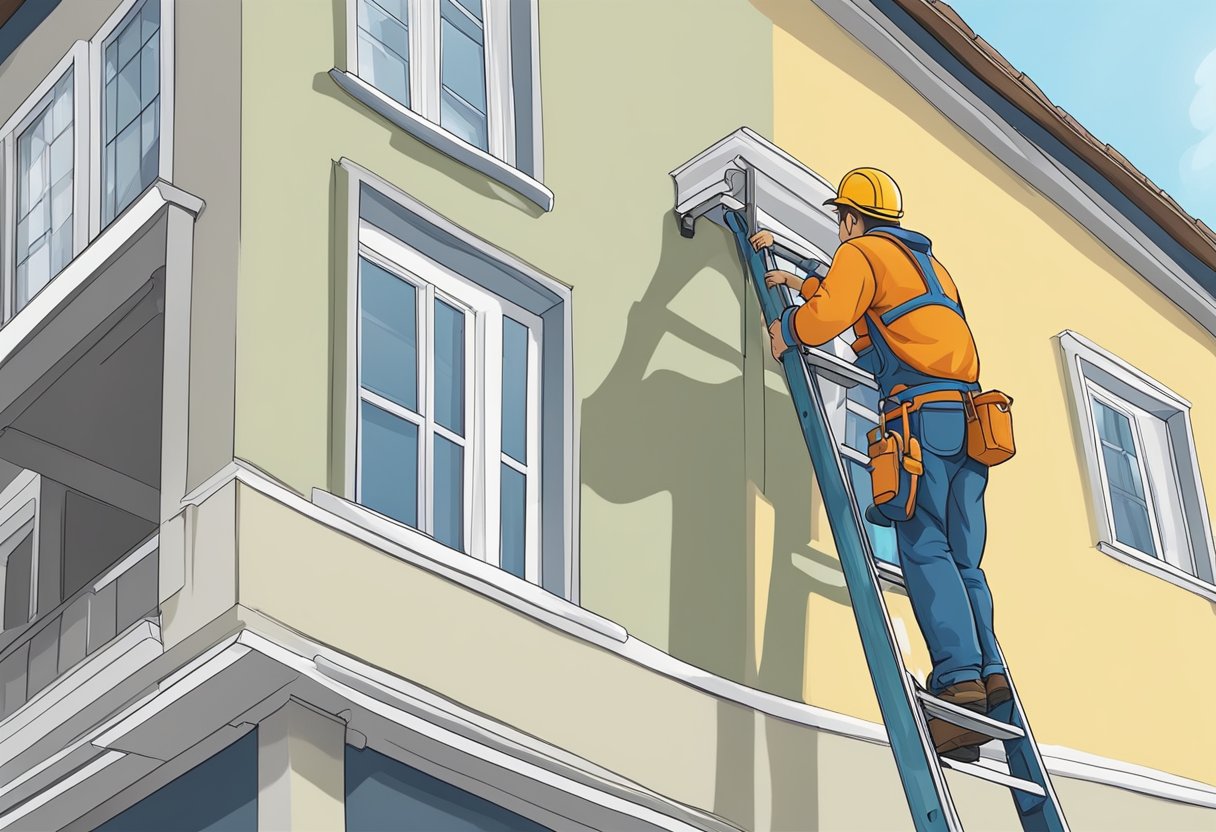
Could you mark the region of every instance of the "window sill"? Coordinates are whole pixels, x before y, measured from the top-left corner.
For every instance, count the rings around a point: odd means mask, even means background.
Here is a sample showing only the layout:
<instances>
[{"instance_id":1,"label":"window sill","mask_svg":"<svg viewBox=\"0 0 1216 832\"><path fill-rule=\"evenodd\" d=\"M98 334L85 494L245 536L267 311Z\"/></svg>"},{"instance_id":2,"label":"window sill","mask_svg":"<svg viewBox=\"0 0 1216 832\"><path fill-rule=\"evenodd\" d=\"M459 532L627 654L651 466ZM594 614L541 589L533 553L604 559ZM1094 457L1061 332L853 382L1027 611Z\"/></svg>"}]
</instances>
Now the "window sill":
<instances>
[{"instance_id":1,"label":"window sill","mask_svg":"<svg viewBox=\"0 0 1216 832\"><path fill-rule=\"evenodd\" d=\"M523 196L547 212L553 210L554 194L541 183L503 161L458 138L438 125L422 117L388 97L354 74L333 67L328 74L341 89L398 127L453 159L472 168Z\"/></svg>"},{"instance_id":2,"label":"window sill","mask_svg":"<svg viewBox=\"0 0 1216 832\"><path fill-rule=\"evenodd\" d=\"M1192 592L1212 602L1216 602L1216 586L1171 565L1115 542L1100 541L1097 545L1098 550L1124 563L1165 580L1174 585Z\"/></svg>"},{"instance_id":3,"label":"window sill","mask_svg":"<svg viewBox=\"0 0 1216 832\"><path fill-rule=\"evenodd\" d=\"M616 643L624 643L629 638L624 628L542 588L490 564L449 548L430 537L360 505L319 489L313 489L312 502L317 508L348 522L377 539L372 542L380 549L402 560L450 579L505 605L585 638L587 629Z\"/></svg>"}]
</instances>

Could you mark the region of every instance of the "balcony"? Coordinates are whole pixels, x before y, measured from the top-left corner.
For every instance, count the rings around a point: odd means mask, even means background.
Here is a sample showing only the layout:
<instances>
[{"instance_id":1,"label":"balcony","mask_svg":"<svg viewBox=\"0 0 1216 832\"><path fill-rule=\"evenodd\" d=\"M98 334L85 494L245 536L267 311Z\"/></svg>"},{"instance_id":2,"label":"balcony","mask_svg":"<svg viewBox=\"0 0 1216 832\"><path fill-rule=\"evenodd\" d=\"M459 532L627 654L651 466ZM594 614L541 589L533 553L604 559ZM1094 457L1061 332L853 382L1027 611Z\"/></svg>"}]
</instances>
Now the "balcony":
<instances>
[{"instance_id":1,"label":"balcony","mask_svg":"<svg viewBox=\"0 0 1216 832\"><path fill-rule=\"evenodd\" d=\"M6 720L55 681L140 621L156 619L158 603L158 540L154 535L130 551L96 581L86 586L52 610L22 627L5 631L0 637L0 717Z\"/></svg>"}]
</instances>

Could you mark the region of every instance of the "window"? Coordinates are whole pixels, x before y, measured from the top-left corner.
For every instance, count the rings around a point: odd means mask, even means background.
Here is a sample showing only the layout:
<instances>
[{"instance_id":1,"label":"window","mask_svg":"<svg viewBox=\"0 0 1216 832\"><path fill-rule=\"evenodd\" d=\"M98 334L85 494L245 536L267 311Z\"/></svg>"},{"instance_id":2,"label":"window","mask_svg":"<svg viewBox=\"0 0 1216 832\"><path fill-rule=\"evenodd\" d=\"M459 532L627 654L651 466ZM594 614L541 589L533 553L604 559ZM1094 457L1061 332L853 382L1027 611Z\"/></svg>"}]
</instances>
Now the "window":
<instances>
[{"instance_id":1,"label":"window","mask_svg":"<svg viewBox=\"0 0 1216 832\"><path fill-rule=\"evenodd\" d=\"M824 401L832 434L860 512L864 513L871 501L871 490L867 433L879 425L878 392L871 376L860 368L852 367L855 356L850 345L854 334L849 330L830 344L811 350L812 364ZM899 562L894 526L881 526L865 521L864 525L872 552L880 563L898 568ZM777 256L778 267L806 279L805 263L798 262L790 252ZM798 305L804 302L798 293L788 293L788 300Z\"/></svg>"},{"instance_id":2,"label":"window","mask_svg":"<svg viewBox=\"0 0 1216 832\"><path fill-rule=\"evenodd\" d=\"M69 70L35 109L32 119L17 138L17 183L16 240L16 287L15 310L19 310L69 262L73 255L74 157L73 71Z\"/></svg>"},{"instance_id":3,"label":"window","mask_svg":"<svg viewBox=\"0 0 1216 832\"><path fill-rule=\"evenodd\" d=\"M552 207L553 195L541 184L542 170L537 32L537 0L348 0L346 70L333 69L330 74L338 85L391 122L444 153L511 187L548 211Z\"/></svg>"},{"instance_id":4,"label":"window","mask_svg":"<svg viewBox=\"0 0 1216 832\"><path fill-rule=\"evenodd\" d=\"M453 557L471 556L572 600L577 596L573 549L573 431L566 290L408 200L358 182L372 176L352 166L359 210L351 268L350 393L347 488L354 501L437 542ZM434 546L403 534L406 546Z\"/></svg>"},{"instance_id":5,"label":"window","mask_svg":"<svg viewBox=\"0 0 1216 832\"><path fill-rule=\"evenodd\" d=\"M474 508L497 498L500 533L489 533L485 557L518 576L536 580L540 563L526 555L537 526L535 415L540 403L535 367L542 330L539 318L418 256L374 229L364 228L359 263L360 336L359 351L358 502L423 532L449 547L468 554Z\"/></svg>"},{"instance_id":6,"label":"window","mask_svg":"<svg viewBox=\"0 0 1216 832\"><path fill-rule=\"evenodd\" d=\"M510 77L499 77L499 67L510 69L508 61L497 60L498 54L510 52L508 4L497 0L436 0L353 0L355 8L356 50L359 76L406 108L439 125L463 141L508 162L514 162L513 143L510 139L513 118L510 95L489 96L486 89L509 87Z\"/></svg>"},{"instance_id":7,"label":"window","mask_svg":"<svg viewBox=\"0 0 1216 832\"><path fill-rule=\"evenodd\" d=\"M345 750L345 805L346 827L349 832L378 832L385 829L516 830L523 832L541 832L547 828L532 820L369 748L356 749L348 745Z\"/></svg>"},{"instance_id":8,"label":"window","mask_svg":"<svg viewBox=\"0 0 1216 832\"><path fill-rule=\"evenodd\" d=\"M1085 448L1100 533L1099 548L1107 553L1171 576L1191 576L1212 583L1212 550L1210 526L1197 465L1189 418L1189 403L1143 373L1075 333L1066 331L1059 336L1072 384L1073 399Z\"/></svg>"},{"instance_id":9,"label":"window","mask_svg":"<svg viewBox=\"0 0 1216 832\"><path fill-rule=\"evenodd\" d=\"M160 132L160 1L150 0L132 8L102 44L101 214L101 225L106 226L159 176Z\"/></svg>"},{"instance_id":10,"label":"window","mask_svg":"<svg viewBox=\"0 0 1216 832\"><path fill-rule=\"evenodd\" d=\"M24 308L71 260L84 246L87 229L83 198L85 191L81 176L87 144L84 124L86 61L87 50L81 42L72 49L14 113L2 130L4 169L10 173L5 178L6 218L3 249L4 315L6 320Z\"/></svg>"}]
</instances>

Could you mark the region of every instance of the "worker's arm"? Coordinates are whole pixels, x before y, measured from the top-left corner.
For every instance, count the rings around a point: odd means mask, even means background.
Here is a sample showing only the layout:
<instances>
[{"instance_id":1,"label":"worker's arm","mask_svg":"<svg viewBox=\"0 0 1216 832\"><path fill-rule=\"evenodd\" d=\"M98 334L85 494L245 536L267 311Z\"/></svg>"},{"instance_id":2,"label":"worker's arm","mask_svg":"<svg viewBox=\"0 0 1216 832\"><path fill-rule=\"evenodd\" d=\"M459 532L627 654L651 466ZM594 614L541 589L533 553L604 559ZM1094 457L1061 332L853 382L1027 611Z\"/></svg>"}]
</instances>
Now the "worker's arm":
<instances>
[{"instance_id":1,"label":"worker's arm","mask_svg":"<svg viewBox=\"0 0 1216 832\"><path fill-rule=\"evenodd\" d=\"M765 285L771 288L783 285L788 286L792 291L799 292L802 288L804 281L792 273L780 270L773 270L766 273L765 278ZM774 238L771 232L761 231L749 237L749 241L755 251L759 252L774 245ZM805 269L810 262L804 260L798 265Z\"/></svg>"},{"instance_id":2,"label":"worker's arm","mask_svg":"<svg viewBox=\"0 0 1216 832\"><path fill-rule=\"evenodd\" d=\"M787 308L781 317L780 337L786 346L804 345L819 346L832 340L857 322L873 302L875 293L875 277L867 259L857 246L846 243L839 248L827 276L821 281L809 279L801 286L801 294L807 301L801 306ZM774 342L774 354L779 345Z\"/></svg>"}]
</instances>

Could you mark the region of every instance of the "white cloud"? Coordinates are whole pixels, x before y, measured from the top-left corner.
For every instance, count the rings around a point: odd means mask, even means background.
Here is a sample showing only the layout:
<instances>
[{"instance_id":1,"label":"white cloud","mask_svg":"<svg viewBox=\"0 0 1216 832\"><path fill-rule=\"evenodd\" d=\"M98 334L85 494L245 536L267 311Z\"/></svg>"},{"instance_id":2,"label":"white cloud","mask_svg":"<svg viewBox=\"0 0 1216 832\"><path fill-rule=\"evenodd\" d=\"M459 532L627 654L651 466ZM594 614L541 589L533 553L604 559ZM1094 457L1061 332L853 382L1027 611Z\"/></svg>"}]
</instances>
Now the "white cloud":
<instances>
[{"instance_id":1,"label":"white cloud","mask_svg":"<svg viewBox=\"0 0 1216 832\"><path fill-rule=\"evenodd\" d=\"M1197 87L1189 109L1191 125L1204 135L1183 154L1180 165L1181 178L1187 191L1216 185L1216 49L1212 49L1200 63L1194 76Z\"/></svg>"}]
</instances>

